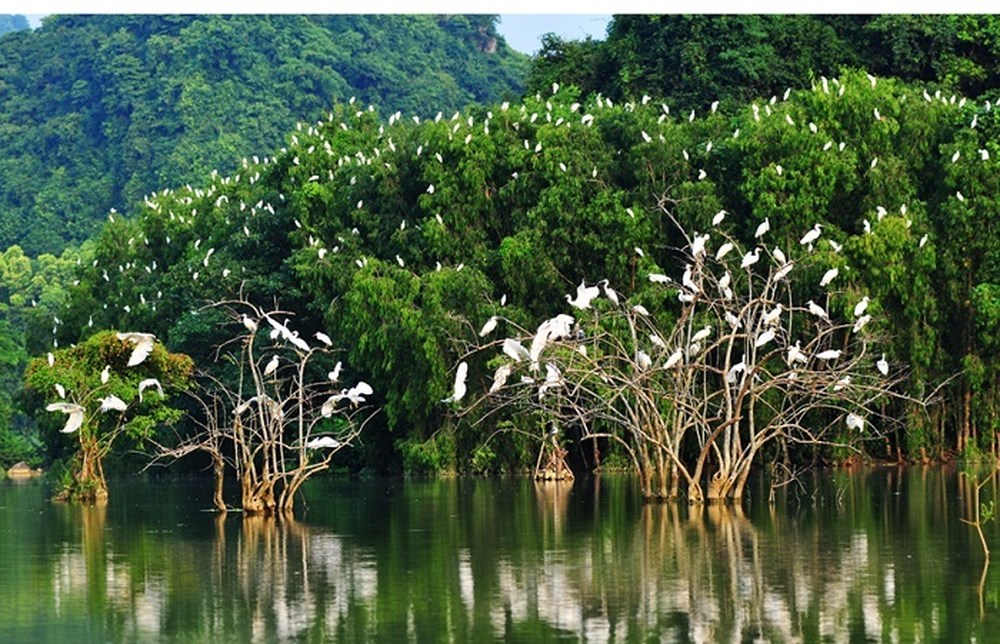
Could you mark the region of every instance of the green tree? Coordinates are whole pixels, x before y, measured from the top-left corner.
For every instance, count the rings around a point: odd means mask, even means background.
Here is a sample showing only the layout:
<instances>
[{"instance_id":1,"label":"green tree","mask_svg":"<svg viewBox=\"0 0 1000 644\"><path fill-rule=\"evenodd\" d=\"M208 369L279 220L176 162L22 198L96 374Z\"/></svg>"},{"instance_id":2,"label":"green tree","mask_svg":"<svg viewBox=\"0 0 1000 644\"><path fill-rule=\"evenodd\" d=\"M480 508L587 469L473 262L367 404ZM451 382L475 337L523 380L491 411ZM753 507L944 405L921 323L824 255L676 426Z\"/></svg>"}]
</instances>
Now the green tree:
<instances>
[{"instance_id":1,"label":"green tree","mask_svg":"<svg viewBox=\"0 0 1000 644\"><path fill-rule=\"evenodd\" d=\"M169 390L186 386L193 365L187 356L168 353L152 336L137 339L134 335L104 331L95 334L78 345L50 353L48 357L35 358L29 364L25 374L26 385L39 401L47 402L46 412L62 412L58 420L65 423L61 432L74 435L76 446L70 479L58 495L68 500L88 502L106 502L108 492L102 463L119 436L126 436L141 444L142 440L151 436L159 425L177 421L181 412L166 405Z\"/></svg>"}]
</instances>

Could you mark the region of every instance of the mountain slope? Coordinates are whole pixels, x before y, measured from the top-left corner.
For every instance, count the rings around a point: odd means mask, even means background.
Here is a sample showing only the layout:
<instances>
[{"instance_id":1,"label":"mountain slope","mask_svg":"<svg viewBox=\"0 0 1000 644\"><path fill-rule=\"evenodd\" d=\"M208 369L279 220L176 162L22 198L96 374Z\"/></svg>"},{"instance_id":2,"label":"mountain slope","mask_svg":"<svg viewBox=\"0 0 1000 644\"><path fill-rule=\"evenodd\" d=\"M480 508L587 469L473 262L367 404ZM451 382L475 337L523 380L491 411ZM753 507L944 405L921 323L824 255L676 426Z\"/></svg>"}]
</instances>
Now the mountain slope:
<instances>
[{"instance_id":1,"label":"mountain slope","mask_svg":"<svg viewBox=\"0 0 1000 644\"><path fill-rule=\"evenodd\" d=\"M0 42L0 248L18 244L30 255L55 251L89 236L112 207L124 212L158 186L181 185L214 170L231 171L239 158L274 149L297 119L318 119L332 103L356 96L362 105L375 104L386 114L400 109L404 115L434 116L430 109L456 110L470 104L519 94L528 58L508 48L495 31L495 16L281 16L53 16L38 30L10 34Z\"/></svg>"}]
</instances>

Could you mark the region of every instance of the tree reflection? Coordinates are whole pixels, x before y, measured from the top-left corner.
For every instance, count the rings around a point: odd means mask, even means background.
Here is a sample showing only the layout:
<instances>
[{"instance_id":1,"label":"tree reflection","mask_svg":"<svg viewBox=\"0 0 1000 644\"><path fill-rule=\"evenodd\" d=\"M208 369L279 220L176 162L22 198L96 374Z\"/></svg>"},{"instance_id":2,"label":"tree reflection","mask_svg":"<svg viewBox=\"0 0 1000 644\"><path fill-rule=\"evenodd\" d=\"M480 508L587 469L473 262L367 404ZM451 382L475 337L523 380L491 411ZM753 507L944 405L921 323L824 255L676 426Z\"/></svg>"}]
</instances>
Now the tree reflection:
<instances>
[{"instance_id":1,"label":"tree reflection","mask_svg":"<svg viewBox=\"0 0 1000 644\"><path fill-rule=\"evenodd\" d=\"M46 532L56 538L47 548L5 537L14 524L0 512L0 552L34 547L26 560L46 569L11 568L12 587L30 600L44 626L18 616L16 598L0 597L0 617L26 639L56 640L73 631L86 640L146 640L150 639L276 641L302 639L370 642L515 640L804 641L854 639L967 641L998 628L997 596L988 577L981 595L978 539L959 520L966 493L954 472L916 469L817 474L817 492L792 498L783 492L774 505L689 507L676 504L643 504L627 479L577 480L573 485L471 480L385 485L316 485L304 520L275 522L236 514L182 513L166 500L150 511L111 504L99 507L46 505L50 523L30 530L39 543ZM999 536L991 523L988 540Z\"/></svg>"}]
</instances>

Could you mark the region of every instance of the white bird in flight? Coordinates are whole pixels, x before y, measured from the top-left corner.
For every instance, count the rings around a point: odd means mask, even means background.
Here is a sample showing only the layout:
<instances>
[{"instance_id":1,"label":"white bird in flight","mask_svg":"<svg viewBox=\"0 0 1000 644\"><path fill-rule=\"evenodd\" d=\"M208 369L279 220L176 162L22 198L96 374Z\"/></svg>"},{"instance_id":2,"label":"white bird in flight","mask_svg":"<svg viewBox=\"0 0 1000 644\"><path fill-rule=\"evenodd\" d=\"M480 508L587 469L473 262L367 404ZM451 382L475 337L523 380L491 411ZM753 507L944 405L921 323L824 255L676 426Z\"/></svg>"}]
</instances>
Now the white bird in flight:
<instances>
[{"instance_id":1,"label":"white bird in flight","mask_svg":"<svg viewBox=\"0 0 1000 644\"><path fill-rule=\"evenodd\" d=\"M143 394L144 390L150 387L155 387L160 396L164 395L162 386L158 379L154 378L148 378L141 381L138 386L139 401L143 402Z\"/></svg>"},{"instance_id":2,"label":"white bird in flight","mask_svg":"<svg viewBox=\"0 0 1000 644\"><path fill-rule=\"evenodd\" d=\"M126 365L132 367L142 363L153 349L155 339L155 335L149 333L133 332L127 332L123 333L119 332L116 337L122 341L127 341L133 344L134 348Z\"/></svg>"},{"instance_id":3,"label":"white bird in flight","mask_svg":"<svg viewBox=\"0 0 1000 644\"><path fill-rule=\"evenodd\" d=\"M60 431L63 433L72 433L82 426L84 419L84 408L77 404L66 402L55 402L46 406L46 411L58 411L69 415L65 425Z\"/></svg>"}]
</instances>

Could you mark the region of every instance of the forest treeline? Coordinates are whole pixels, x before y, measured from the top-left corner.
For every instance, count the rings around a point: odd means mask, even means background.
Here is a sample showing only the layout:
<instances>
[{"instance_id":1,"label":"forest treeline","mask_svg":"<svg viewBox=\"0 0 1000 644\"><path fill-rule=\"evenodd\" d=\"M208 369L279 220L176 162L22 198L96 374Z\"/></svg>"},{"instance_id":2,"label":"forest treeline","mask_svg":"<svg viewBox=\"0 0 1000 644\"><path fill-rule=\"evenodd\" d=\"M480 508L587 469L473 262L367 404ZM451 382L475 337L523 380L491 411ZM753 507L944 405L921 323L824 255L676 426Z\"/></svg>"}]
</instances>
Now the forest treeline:
<instances>
[{"instance_id":1,"label":"forest treeline","mask_svg":"<svg viewBox=\"0 0 1000 644\"><path fill-rule=\"evenodd\" d=\"M442 400L450 393L455 366L488 317L523 326L566 310L566 297L579 283L603 280L665 320L678 313L679 304L649 283L651 272L681 280L683 239L671 218L690 231L713 232L713 215L729 213L720 227L750 249L759 223L771 222L767 242L802 262L794 284L797 299L816 299L845 315L864 293L887 341L880 348L893 365L906 365L911 375L901 386L918 399L959 372L928 410L893 401L890 412L910 422L865 446L874 458L924 458L959 451L967 455L996 448L1000 327L1000 262L996 210L1000 195L996 111L970 80L996 74L988 49L964 50L969 25L954 17L912 19L912 46L923 51L919 33L938 44L921 67L887 72L896 44L872 55L854 38L856 69L809 63L816 34L839 24L835 18L787 17L782 39L768 38L784 26L778 19L747 16L739 29L724 18L616 17L605 43L548 41L528 77L530 91L523 99L414 113L342 101L292 128L281 143L255 156L248 147L228 159L230 171L205 171L190 184L168 178L134 204L131 216L112 213L97 236L56 256L27 254L16 245L3 253L2 365L5 391L14 392L26 357L80 341L102 328L153 332L171 349L206 367L229 331L205 304L242 292L261 306L295 311L303 337L324 330L341 350L351 378L370 381L382 412L366 427L362 448L342 457L350 468L479 471L521 468L534 456L537 441L523 433L503 432L519 419L497 415L457 418ZM47 453L50 458L67 449L54 418L39 414L37 433L25 424L41 400L25 393L5 401L4 455ZM712 61L704 89L680 89L694 82L686 59L658 71L659 62L609 56L630 47L637 52L677 47L725 53L737 71L754 61L758 82L749 90ZM489 385L487 364L471 364L469 389L482 393ZM798 52L802 67L763 65L774 52ZM556 79L556 47L581 54ZM842 276L828 301L819 277L834 266ZM818 223L823 239L810 254L798 239ZM980 36L996 22L978 18Z\"/></svg>"}]
</instances>

